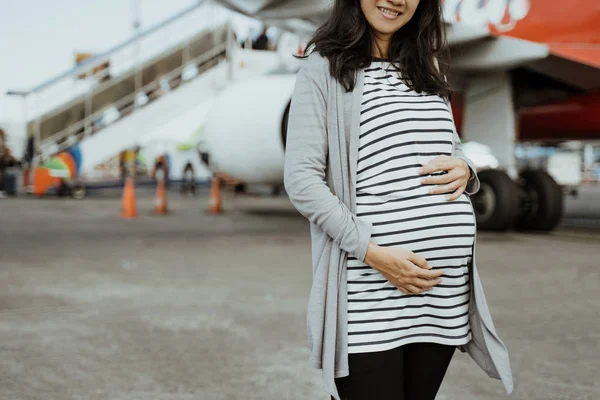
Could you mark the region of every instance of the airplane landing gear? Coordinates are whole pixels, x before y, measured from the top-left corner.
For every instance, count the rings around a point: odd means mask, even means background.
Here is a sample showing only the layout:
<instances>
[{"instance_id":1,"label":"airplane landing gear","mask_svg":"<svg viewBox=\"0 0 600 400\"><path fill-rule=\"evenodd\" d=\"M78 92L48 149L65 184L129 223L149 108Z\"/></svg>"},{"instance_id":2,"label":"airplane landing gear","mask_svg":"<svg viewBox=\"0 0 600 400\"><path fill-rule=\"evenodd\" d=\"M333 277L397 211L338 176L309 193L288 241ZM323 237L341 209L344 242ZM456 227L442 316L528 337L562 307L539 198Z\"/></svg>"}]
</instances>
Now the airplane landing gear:
<instances>
[{"instance_id":1,"label":"airplane landing gear","mask_svg":"<svg viewBox=\"0 0 600 400\"><path fill-rule=\"evenodd\" d=\"M560 186L556 182L547 172L539 170L526 170L520 173L519 185L521 190L520 215L517 221L517 228L521 230L550 231L554 229L558 224L562 216L563 208L563 193Z\"/></svg>"},{"instance_id":2,"label":"airplane landing gear","mask_svg":"<svg viewBox=\"0 0 600 400\"><path fill-rule=\"evenodd\" d=\"M519 211L519 203L518 188L511 178L503 171L490 169L479 172L478 175L480 182L480 190L473 197L473 204L479 229L493 231L503 231L512 227Z\"/></svg>"},{"instance_id":3,"label":"airplane landing gear","mask_svg":"<svg viewBox=\"0 0 600 400\"><path fill-rule=\"evenodd\" d=\"M482 230L495 231L503 231L513 228L521 230L550 231L556 227L562 217L563 205L563 194L561 188L547 172L539 170L526 170L521 172L519 182L514 182L505 172L498 170L485 170L478 173L481 185L477 194L473 196L472 201L476 216L478 228Z\"/></svg>"}]
</instances>

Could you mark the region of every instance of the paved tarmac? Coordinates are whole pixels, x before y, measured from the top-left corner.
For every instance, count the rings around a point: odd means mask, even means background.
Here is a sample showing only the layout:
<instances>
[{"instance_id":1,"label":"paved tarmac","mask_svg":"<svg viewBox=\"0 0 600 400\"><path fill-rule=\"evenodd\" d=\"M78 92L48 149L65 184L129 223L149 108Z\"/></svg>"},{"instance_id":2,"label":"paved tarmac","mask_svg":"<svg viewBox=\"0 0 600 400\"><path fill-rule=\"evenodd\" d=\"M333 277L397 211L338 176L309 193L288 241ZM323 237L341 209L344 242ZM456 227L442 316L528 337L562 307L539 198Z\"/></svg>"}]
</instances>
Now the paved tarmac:
<instances>
[{"instance_id":1,"label":"paved tarmac","mask_svg":"<svg viewBox=\"0 0 600 400\"><path fill-rule=\"evenodd\" d=\"M576 196L569 195L565 197L563 219L561 225L565 227L578 227L596 229L600 229L600 183L595 184L581 185Z\"/></svg>"},{"instance_id":2,"label":"paved tarmac","mask_svg":"<svg viewBox=\"0 0 600 400\"><path fill-rule=\"evenodd\" d=\"M152 193L138 193L139 218L130 222L119 219L120 200L117 193L80 201L55 199L11 199L0 202L0 399L87 400L103 399L116 400L238 400L328 399L322 390L319 371L308 368L305 315L311 276L308 224L284 198L234 197L228 193L225 203L228 212L220 216L206 215L207 194L188 199L170 192L171 216L152 216ZM600 231L569 229L546 235L511 233L478 235L478 264L498 332L509 348L515 380L514 400L600 400ZM492 400L508 398L500 382L487 377L467 355L457 352L441 389L438 400Z\"/></svg>"}]
</instances>

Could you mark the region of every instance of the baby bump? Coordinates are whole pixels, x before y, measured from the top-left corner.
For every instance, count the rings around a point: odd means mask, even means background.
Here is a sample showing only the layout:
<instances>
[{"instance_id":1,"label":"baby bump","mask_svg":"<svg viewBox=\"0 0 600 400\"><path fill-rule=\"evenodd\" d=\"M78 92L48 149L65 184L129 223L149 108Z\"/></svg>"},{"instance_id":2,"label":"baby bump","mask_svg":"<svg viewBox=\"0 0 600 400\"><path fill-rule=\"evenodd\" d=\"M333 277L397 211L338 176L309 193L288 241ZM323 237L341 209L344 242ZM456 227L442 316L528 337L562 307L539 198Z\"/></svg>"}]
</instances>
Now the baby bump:
<instances>
[{"instance_id":1,"label":"baby bump","mask_svg":"<svg viewBox=\"0 0 600 400\"><path fill-rule=\"evenodd\" d=\"M372 240L379 245L405 248L434 261L454 265L470 261L475 235L475 217L471 203L465 194L454 200L446 200L446 195L425 195L401 201L388 201L376 206L357 205L357 215L373 224Z\"/></svg>"}]
</instances>

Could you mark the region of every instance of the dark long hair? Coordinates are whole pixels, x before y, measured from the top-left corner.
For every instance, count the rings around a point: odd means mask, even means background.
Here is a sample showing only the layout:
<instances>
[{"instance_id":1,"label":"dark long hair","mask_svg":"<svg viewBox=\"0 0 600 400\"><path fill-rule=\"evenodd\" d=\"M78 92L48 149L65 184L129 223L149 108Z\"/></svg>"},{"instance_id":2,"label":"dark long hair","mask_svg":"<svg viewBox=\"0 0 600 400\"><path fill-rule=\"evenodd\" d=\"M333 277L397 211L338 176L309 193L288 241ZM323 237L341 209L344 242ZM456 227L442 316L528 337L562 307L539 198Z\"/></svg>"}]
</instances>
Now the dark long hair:
<instances>
[{"instance_id":1,"label":"dark long hair","mask_svg":"<svg viewBox=\"0 0 600 400\"><path fill-rule=\"evenodd\" d=\"M406 85L417 92L427 91L447 98L450 94L450 87L444 78L448 65L448 50L442 18L441 0L421 0L412 19L392 36L387 56L394 67L399 70ZM317 51L329 61L331 75L339 81L347 91L352 91L356 84L356 72L360 69L368 67L371 62L375 43L372 29L362 11L359 0L336 0L331 13L325 23L317 30L304 51L304 57L313 51ZM438 69L435 59L439 65Z\"/></svg>"}]
</instances>

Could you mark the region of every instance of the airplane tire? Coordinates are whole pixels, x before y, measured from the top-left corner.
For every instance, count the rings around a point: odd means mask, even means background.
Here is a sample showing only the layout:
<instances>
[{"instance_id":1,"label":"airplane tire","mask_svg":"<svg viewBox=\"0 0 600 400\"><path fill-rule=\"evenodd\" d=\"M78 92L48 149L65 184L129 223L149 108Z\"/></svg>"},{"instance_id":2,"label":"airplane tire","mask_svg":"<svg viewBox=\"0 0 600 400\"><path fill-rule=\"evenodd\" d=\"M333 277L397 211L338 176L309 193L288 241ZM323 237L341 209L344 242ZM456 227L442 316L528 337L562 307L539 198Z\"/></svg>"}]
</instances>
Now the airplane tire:
<instances>
[{"instance_id":1,"label":"airplane tire","mask_svg":"<svg viewBox=\"0 0 600 400\"><path fill-rule=\"evenodd\" d=\"M550 231L556 227L562 218L563 208L563 193L560 186L556 182L547 172L540 170L524 170L520 175L522 188L526 195L523 201L522 210L522 214L517 223L517 229L523 230Z\"/></svg>"},{"instance_id":2,"label":"airplane tire","mask_svg":"<svg viewBox=\"0 0 600 400\"><path fill-rule=\"evenodd\" d=\"M81 200L87 197L88 193L88 189L85 185L80 183L77 183L71 186L71 196L72 198L77 200Z\"/></svg>"},{"instance_id":3,"label":"airplane tire","mask_svg":"<svg viewBox=\"0 0 600 400\"><path fill-rule=\"evenodd\" d=\"M492 231L504 231L513 227L519 211L519 204L518 187L508 175L504 171L490 169L479 172L478 176L481 185L479 191L474 195L472 200L476 216L478 229Z\"/></svg>"}]
</instances>

